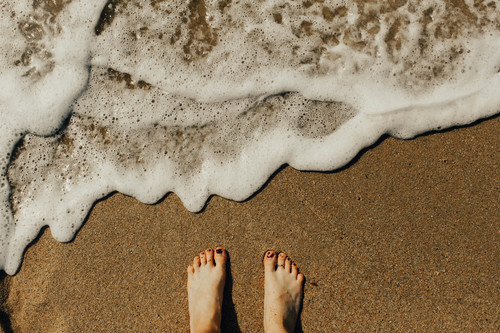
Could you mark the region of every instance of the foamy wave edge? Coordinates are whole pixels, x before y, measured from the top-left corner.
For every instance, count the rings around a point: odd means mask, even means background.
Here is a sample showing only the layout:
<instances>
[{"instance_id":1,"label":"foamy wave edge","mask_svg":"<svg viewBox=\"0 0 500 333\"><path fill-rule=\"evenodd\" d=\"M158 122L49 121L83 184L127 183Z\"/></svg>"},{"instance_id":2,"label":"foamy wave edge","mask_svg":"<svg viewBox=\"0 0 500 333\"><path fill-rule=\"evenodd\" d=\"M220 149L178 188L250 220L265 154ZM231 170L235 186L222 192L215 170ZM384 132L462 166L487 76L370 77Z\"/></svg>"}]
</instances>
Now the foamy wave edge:
<instances>
[{"instance_id":1,"label":"foamy wave edge","mask_svg":"<svg viewBox=\"0 0 500 333\"><path fill-rule=\"evenodd\" d=\"M186 182L184 178L167 177L167 181L159 183L158 178L163 169L148 170L149 176L122 174L111 166L103 167L106 172L82 187L65 196L63 201L54 200L50 191L46 193L46 199L31 207L24 207L22 214L15 217L19 222L15 222L10 210L1 211L0 220L4 223L3 246L1 267L9 274L15 274L20 265L25 248L36 238L43 226L48 225L55 239L63 242L70 241L77 232L95 201L114 191L118 191L132 196L145 203L155 203L167 193L173 192L178 195L188 210L195 212L201 210L209 197L215 195L238 201L244 200L256 192L281 165L286 164L300 170L325 171L338 169L353 159L362 149L371 145L385 134L404 139L411 138L422 133L471 123L479 119L494 115L500 111L500 76L498 73L481 84L481 89L456 99L428 104L418 104L380 113L360 112L329 135L318 138L308 138L284 135L280 130L270 131L254 140L239 153L238 158L222 167L209 160L202 163L201 172ZM68 106L74 97L81 93L85 66L76 66L79 86L69 87L73 93L66 96L57 108L57 112L52 112L42 115L50 117L49 125L41 127L28 121L14 125L15 131L8 132L4 123L0 124L0 128L10 135L1 136L2 180L1 198L6 208L10 207L9 188L6 178L9 157L21 133L31 132L41 135L52 133L68 114ZM50 221L41 219L38 209L41 205L54 217ZM29 109L38 101L34 100L15 102L26 108L26 115L30 115ZM96 14L100 12L99 6L93 4L92 19L87 22L86 27L92 27ZM76 9L85 2L77 1L73 3ZM102 9L104 1L98 2ZM84 5L84 10L91 10ZM50 106L44 105L45 110Z\"/></svg>"},{"instance_id":2,"label":"foamy wave edge","mask_svg":"<svg viewBox=\"0 0 500 333\"><path fill-rule=\"evenodd\" d=\"M70 241L73 237L96 200L116 191L132 196L145 203L152 204L169 192L173 192L178 195L187 209L193 212L201 211L210 195L219 195L228 199L239 201L245 200L259 189L278 168L285 164L299 170L320 171L328 171L337 169L348 163L363 149L373 144L384 134L403 139L409 139L425 132L469 124L479 119L495 115L500 109L500 96L497 92L500 81L500 75L496 75L479 92L451 101L422 106L415 106L382 114L369 114L361 113L342 125L339 129L329 136L318 139L285 139L281 133L270 133L268 137L261 138L245 149L240 160L223 168L216 166L204 164L203 168L204 172L192 180L192 184L179 183L174 179L169 183L158 184L154 174L147 178L141 178L142 187L130 186L125 179L118 176L123 182L119 184L111 184L100 181L90 192L80 191L75 196L66 199L62 205L48 203L49 209L64 213L68 209L79 211L75 207L82 208L81 213L73 217L77 224L72 228L72 232L68 234L67 221L56 221L48 224L55 239L62 242ZM37 236L42 224L33 227L28 235L25 230L14 233L10 243L4 269L9 274L15 274L21 262L24 250ZM248 165L260 165L258 172L248 173ZM220 184L234 184L238 186L237 192L232 186L225 187ZM117 175L107 175L101 178L117 179ZM469 109L482 111L471 116ZM192 190L193 184L197 189L195 194ZM269 144L269 142L280 142L280 144ZM136 191L141 188L149 191ZM273 157L270 162L269 156Z\"/></svg>"}]
</instances>

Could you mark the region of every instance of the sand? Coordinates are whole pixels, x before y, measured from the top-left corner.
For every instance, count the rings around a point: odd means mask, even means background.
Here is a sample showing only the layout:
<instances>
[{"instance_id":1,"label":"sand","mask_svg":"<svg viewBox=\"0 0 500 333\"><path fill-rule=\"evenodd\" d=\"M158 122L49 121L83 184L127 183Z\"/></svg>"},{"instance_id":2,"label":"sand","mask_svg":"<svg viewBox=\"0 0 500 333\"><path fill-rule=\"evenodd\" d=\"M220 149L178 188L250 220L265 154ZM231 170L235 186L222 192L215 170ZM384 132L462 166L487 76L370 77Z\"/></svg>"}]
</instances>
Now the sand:
<instances>
[{"instance_id":1,"label":"sand","mask_svg":"<svg viewBox=\"0 0 500 333\"><path fill-rule=\"evenodd\" d=\"M454 331L495 332L500 330L499 305L499 183L500 179L498 130L500 119L497 117L471 126L419 137L408 141L385 138L374 147L363 152L347 168L331 173L300 172L288 167L282 169L253 198L240 203L213 196L202 213L192 214L185 209L174 193L155 205L146 205L121 194L115 194L97 203L73 242L64 244L55 242L48 228L27 251L19 274L2 278L3 326L5 332L188 332L188 320L185 269L195 255L207 247L224 246L230 254L230 273L225 293L223 321L224 332L262 332L263 278L262 254L268 249L285 251L297 262L306 279L301 325L304 332L363 331L389 331L450 332Z\"/></svg>"}]
</instances>

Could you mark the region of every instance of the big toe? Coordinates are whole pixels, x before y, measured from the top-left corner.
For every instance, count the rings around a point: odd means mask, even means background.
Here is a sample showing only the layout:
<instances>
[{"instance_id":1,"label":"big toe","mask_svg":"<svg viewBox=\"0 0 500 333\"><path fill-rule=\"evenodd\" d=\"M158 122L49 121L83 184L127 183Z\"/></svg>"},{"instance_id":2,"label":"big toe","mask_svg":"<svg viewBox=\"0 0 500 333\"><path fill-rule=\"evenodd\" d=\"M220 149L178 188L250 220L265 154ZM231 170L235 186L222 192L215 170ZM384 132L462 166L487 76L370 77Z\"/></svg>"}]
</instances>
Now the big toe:
<instances>
[{"instance_id":1,"label":"big toe","mask_svg":"<svg viewBox=\"0 0 500 333\"><path fill-rule=\"evenodd\" d=\"M264 258L263 262L264 260L265 271L268 272L275 271L277 262L277 256L275 252L273 251L267 251L265 254Z\"/></svg>"},{"instance_id":2,"label":"big toe","mask_svg":"<svg viewBox=\"0 0 500 333\"><path fill-rule=\"evenodd\" d=\"M217 266L224 268L226 264L227 258L227 254L225 250L221 247L217 247L215 250L214 259L216 267Z\"/></svg>"}]
</instances>

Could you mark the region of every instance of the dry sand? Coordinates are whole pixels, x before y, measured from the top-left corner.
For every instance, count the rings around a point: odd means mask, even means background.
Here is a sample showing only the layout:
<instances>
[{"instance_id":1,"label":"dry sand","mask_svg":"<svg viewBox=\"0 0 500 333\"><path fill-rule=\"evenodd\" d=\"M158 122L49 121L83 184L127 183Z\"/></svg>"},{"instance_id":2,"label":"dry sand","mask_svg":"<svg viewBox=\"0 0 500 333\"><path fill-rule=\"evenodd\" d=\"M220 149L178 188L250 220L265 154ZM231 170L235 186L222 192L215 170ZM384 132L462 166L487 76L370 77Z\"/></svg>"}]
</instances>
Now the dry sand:
<instances>
[{"instance_id":1,"label":"dry sand","mask_svg":"<svg viewBox=\"0 0 500 333\"><path fill-rule=\"evenodd\" d=\"M223 319L225 332L262 332L263 278L262 255L266 249L284 250L296 261L307 278L301 322L303 332L366 331L499 332L500 328L499 313L499 146L498 131L500 119L496 117L473 126L425 136L406 141L387 138L365 152L347 168L334 173L307 173L285 168L275 175L262 191L243 204L215 197L210 200L204 212L197 214L189 213L173 193L156 205L144 205L132 198L117 194L97 203L74 241L66 244L56 243L47 228L37 242L28 249L21 269L16 276L2 278L4 330L19 332L188 332L188 323L185 268L198 252L207 247L224 246L230 254L230 277L226 288Z\"/></svg>"}]
</instances>

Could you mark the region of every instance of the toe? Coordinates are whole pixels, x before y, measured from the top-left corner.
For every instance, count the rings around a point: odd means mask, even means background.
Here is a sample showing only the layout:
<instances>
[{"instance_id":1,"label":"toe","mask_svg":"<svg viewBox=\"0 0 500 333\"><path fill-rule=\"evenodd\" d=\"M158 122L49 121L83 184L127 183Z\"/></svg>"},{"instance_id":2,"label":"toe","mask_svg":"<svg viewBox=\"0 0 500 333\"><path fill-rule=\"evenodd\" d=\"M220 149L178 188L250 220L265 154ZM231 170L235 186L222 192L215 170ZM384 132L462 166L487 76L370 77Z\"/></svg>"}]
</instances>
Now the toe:
<instances>
[{"instance_id":1,"label":"toe","mask_svg":"<svg viewBox=\"0 0 500 333\"><path fill-rule=\"evenodd\" d=\"M301 285L304 281L304 275L301 273L300 272L297 276L297 282L298 280Z\"/></svg>"},{"instance_id":2,"label":"toe","mask_svg":"<svg viewBox=\"0 0 500 333\"><path fill-rule=\"evenodd\" d=\"M206 261L208 265L213 266L214 266L213 256L214 258L213 250L211 249L207 249L205 252Z\"/></svg>"},{"instance_id":3,"label":"toe","mask_svg":"<svg viewBox=\"0 0 500 333\"><path fill-rule=\"evenodd\" d=\"M285 266L285 262L287 257L285 253L284 254L283 252L278 255L278 260L277 264L279 270L279 268L284 268Z\"/></svg>"},{"instance_id":4,"label":"toe","mask_svg":"<svg viewBox=\"0 0 500 333\"><path fill-rule=\"evenodd\" d=\"M201 252L200 254L200 258L201 264L202 266L206 265L206 257L205 252Z\"/></svg>"},{"instance_id":5,"label":"toe","mask_svg":"<svg viewBox=\"0 0 500 333\"><path fill-rule=\"evenodd\" d=\"M200 257L196 256L193 260L193 266L195 270L199 270L201 262L200 259Z\"/></svg>"},{"instance_id":6,"label":"toe","mask_svg":"<svg viewBox=\"0 0 500 333\"><path fill-rule=\"evenodd\" d=\"M273 251L267 251L264 258L264 264L266 272L275 271L276 267L277 260L277 256L275 252Z\"/></svg>"},{"instance_id":7,"label":"toe","mask_svg":"<svg viewBox=\"0 0 500 333\"><path fill-rule=\"evenodd\" d=\"M194 274L194 268L192 264L187 267L187 271L188 275L190 275Z\"/></svg>"},{"instance_id":8,"label":"toe","mask_svg":"<svg viewBox=\"0 0 500 333\"><path fill-rule=\"evenodd\" d=\"M292 263L291 271L293 276L297 277L298 272L298 268L296 264L294 263Z\"/></svg>"},{"instance_id":9,"label":"toe","mask_svg":"<svg viewBox=\"0 0 500 333\"><path fill-rule=\"evenodd\" d=\"M214 259L216 266L220 266L224 267L226 262L226 252L222 247L218 247L215 251Z\"/></svg>"},{"instance_id":10,"label":"toe","mask_svg":"<svg viewBox=\"0 0 500 333\"><path fill-rule=\"evenodd\" d=\"M286 257L285 262L285 271L290 272L291 272L292 261L291 260L289 257Z\"/></svg>"}]
</instances>

